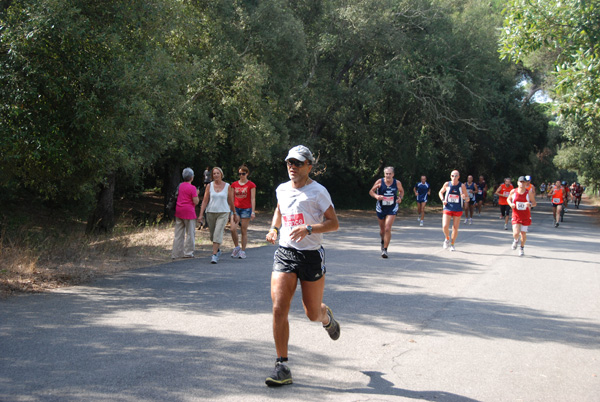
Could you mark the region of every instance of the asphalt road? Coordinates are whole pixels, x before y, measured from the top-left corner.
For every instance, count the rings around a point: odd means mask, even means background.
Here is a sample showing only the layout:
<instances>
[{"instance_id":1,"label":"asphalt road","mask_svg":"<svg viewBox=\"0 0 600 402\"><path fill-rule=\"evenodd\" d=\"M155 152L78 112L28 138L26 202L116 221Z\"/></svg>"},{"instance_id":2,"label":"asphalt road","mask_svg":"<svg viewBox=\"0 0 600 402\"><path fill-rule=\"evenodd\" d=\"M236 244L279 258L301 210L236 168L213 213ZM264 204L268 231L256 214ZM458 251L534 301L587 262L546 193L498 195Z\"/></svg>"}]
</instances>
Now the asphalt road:
<instances>
[{"instance_id":1,"label":"asphalt road","mask_svg":"<svg viewBox=\"0 0 600 402\"><path fill-rule=\"evenodd\" d=\"M419 227L416 217L397 219L387 261L379 256L378 226L372 211L360 218L342 219L340 231L324 236L328 271L325 298L343 327L340 340L333 342L319 324L309 322L304 316L298 293L291 310L290 364L295 384L279 388L267 388L263 381L273 366L275 355L271 332L270 271L274 245L249 250L247 260L234 260L225 255L218 265L210 265L208 256L132 271L83 286L61 289L44 294L16 296L0 302L0 401L395 401L412 400L457 401L600 401L600 238L598 221L579 210L571 209L558 229L552 226L548 202L536 208L524 258L511 249L511 231L504 231L496 209L489 208L470 225L462 224L454 253L442 249L441 215L426 215L425 227ZM250 236L264 236L264 231L254 230Z\"/></svg>"}]
</instances>

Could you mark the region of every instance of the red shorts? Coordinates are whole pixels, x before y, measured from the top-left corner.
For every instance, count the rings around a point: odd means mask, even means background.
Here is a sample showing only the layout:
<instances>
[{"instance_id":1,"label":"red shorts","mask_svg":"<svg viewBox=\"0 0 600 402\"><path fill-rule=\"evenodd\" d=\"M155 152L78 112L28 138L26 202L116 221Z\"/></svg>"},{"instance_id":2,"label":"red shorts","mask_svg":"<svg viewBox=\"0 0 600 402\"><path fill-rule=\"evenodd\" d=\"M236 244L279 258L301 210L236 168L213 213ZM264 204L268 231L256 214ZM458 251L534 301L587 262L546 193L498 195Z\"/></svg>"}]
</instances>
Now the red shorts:
<instances>
[{"instance_id":1,"label":"red shorts","mask_svg":"<svg viewBox=\"0 0 600 402\"><path fill-rule=\"evenodd\" d=\"M463 211L455 211L443 210L443 214L448 215L455 217L461 217L463 213Z\"/></svg>"}]
</instances>

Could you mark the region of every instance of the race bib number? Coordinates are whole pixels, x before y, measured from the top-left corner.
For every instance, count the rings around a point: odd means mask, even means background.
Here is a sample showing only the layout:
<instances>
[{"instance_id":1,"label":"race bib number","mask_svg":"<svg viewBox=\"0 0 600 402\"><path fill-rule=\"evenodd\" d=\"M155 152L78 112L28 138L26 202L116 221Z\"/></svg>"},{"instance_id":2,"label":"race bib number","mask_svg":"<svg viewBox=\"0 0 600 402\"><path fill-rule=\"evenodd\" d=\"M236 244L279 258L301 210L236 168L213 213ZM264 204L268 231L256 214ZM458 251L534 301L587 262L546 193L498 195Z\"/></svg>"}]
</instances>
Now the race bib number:
<instances>
[{"instance_id":1,"label":"race bib number","mask_svg":"<svg viewBox=\"0 0 600 402\"><path fill-rule=\"evenodd\" d=\"M516 209L519 210L526 210L528 207L528 203L526 202L516 202Z\"/></svg>"},{"instance_id":2,"label":"race bib number","mask_svg":"<svg viewBox=\"0 0 600 402\"><path fill-rule=\"evenodd\" d=\"M449 194L448 197L448 203L459 203L460 201L460 196L455 194Z\"/></svg>"},{"instance_id":3,"label":"race bib number","mask_svg":"<svg viewBox=\"0 0 600 402\"><path fill-rule=\"evenodd\" d=\"M504 191L502 196L504 197L508 197L510 194L510 192L506 191Z\"/></svg>"},{"instance_id":4,"label":"race bib number","mask_svg":"<svg viewBox=\"0 0 600 402\"><path fill-rule=\"evenodd\" d=\"M554 204L561 204L562 202L563 201L559 198L553 198L552 201Z\"/></svg>"},{"instance_id":5,"label":"race bib number","mask_svg":"<svg viewBox=\"0 0 600 402\"><path fill-rule=\"evenodd\" d=\"M301 212L300 214L296 214L284 215L282 217L283 222L283 226L290 227L292 227L305 224L305 220L303 215Z\"/></svg>"},{"instance_id":6,"label":"race bib number","mask_svg":"<svg viewBox=\"0 0 600 402\"><path fill-rule=\"evenodd\" d=\"M483 191L482 190L478 190L478 194L481 195L483 194Z\"/></svg>"},{"instance_id":7,"label":"race bib number","mask_svg":"<svg viewBox=\"0 0 600 402\"><path fill-rule=\"evenodd\" d=\"M394 201L394 197L392 196L384 196L383 201L382 199L381 204L384 206L388 206L393 205Z\"/></svg>"}]
</instances>

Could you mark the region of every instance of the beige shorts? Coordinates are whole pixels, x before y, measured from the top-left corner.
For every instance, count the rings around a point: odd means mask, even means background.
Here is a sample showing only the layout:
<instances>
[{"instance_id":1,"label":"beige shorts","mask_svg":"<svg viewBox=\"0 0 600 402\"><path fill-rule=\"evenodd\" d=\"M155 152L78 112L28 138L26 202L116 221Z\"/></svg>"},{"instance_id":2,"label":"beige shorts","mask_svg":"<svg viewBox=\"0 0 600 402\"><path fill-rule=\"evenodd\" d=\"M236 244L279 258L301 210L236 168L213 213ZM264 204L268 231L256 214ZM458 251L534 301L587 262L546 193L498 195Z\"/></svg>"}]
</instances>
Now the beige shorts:
<instances>
[{"instance_id":1,"label":"beige shorts","mask_svg":"<svg viewBox=\"0 0 600 402\"><path fill-rule=\"evenodd\" d=\"M210 238L212 242L221 244L223 242L223 238L224 230L229 218L230 212L216 213L207 212L206 215L210 233Z\"/></svg>"}]
</instances>

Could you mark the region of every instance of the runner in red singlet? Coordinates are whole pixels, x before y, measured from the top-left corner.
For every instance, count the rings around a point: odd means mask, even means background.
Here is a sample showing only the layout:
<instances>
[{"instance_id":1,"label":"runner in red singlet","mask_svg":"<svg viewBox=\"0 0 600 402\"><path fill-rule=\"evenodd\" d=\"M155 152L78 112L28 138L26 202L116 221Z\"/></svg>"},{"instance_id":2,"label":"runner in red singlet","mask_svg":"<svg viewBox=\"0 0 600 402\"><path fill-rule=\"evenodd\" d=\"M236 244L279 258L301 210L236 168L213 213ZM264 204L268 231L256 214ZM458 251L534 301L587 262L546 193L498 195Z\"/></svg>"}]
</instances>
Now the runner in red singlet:
<instances>
[{"instance_id":1,"label":"runner in red singlet","mask_svg":"<svg viewBox=\"0 0 600 402\"><path fill-rule=\"evenodd\" d=\"M512 209L512 217L513 239L512 249L514 250L518 248L519 236L520 238L520 243L519 256L523 256L528 229L531 223L531 208L536 206L535 196L526 189L527 181L525 177L521 176L518 180L518 188L511 190L507 201Z\"/></svg>"}]
</instances>

